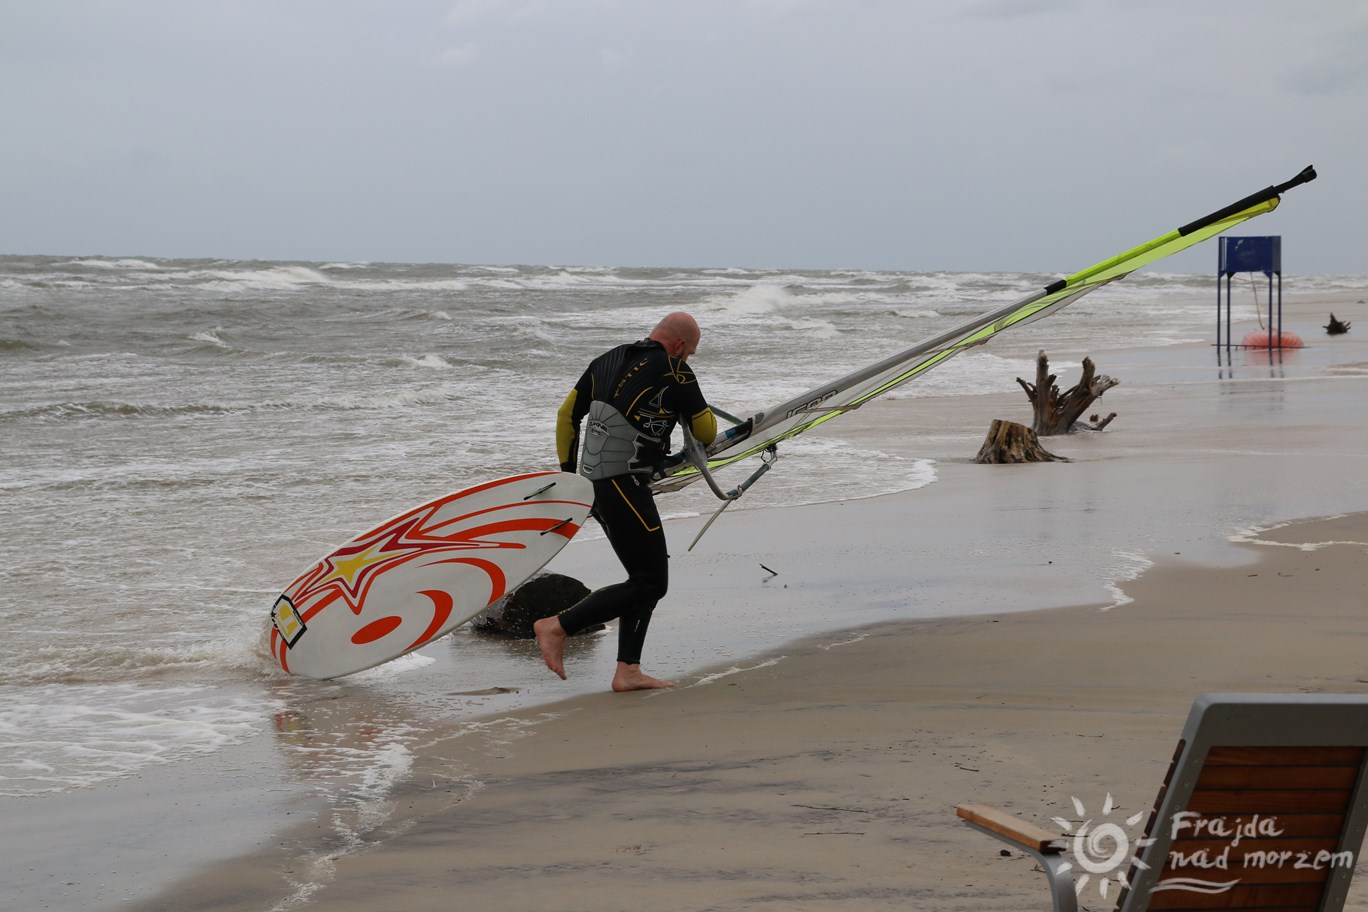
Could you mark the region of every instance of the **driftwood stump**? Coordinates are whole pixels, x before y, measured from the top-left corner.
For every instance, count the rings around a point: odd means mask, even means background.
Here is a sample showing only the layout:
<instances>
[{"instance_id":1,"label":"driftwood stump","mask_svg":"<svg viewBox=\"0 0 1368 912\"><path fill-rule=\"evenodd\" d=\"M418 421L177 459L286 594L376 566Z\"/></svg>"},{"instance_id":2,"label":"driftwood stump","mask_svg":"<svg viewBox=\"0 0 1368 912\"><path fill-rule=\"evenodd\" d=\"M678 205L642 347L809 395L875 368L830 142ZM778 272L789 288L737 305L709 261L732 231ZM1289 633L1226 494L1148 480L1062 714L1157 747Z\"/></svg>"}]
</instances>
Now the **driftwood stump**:
<instances>
[{"instance_id":1,"label":"driftwood stump","mask_svg":"<svg viewBox=\"0 0 1368 912\"><path fill-rule=\"evenodd\" d=\"M1010 464L1068 460L1050 453L1043 449L1034 430L1018 423L994 419L975 461L981 464Z\"/></svg>"},{"instance_id":2,"label":"driftwood stump","mask_svg":"<svg viewBox=\"0 0 1368 912\"><path fill-rule=\"evenodd\" d=\"M1049 364L1045 351L1038 352L1036 380L1035 385L1017 378L1032 404L1034 412L1033 430L1040 436L1056 435L1070 432L1079 416L1109 389L1119 384L1119 380L1103 375L1097 375L1091 358L1084 358L1082 376L1079 383L1063 393L1059 391L1055 375L1049 373ZM1092 416L1093 424L1083 424L1084 429L1101 430L1117 416L1115 412L1099 422L1096 415Z\"/></svg>"}]
</instances>

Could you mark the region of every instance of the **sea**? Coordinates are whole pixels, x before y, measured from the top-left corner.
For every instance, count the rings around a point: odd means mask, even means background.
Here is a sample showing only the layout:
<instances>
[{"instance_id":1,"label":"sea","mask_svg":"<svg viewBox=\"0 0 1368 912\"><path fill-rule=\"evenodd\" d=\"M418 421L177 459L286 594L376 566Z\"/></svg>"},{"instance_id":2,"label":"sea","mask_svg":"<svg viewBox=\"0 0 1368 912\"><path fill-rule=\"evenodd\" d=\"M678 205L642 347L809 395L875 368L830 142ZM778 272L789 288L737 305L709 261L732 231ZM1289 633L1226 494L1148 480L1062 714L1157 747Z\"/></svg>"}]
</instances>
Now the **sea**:
<instances>
[{"instance_id":1,"label":"sea","mask_svg":"<svg viewBox=\"0 0 1368 912\"><path fill-rule=\"evenodd\" d=\"M610 346L643 337L665 312L689 310L704 330L693 365L708 400L739 416L763 409L1033 291L1057 277L1036 274L286 262L0 255L0 625L0 806L73 807L104 788L216 756L288 768L306 755L312 775L301 791L359 818L397 775L426 718L487 709L487 703L446 699L462 681L424 699L406 691L404 722L371 742L281 737L299 723L291 708L346 687L285 677L267 658L262 635L277 593L332 547L419 502L506 474L555 468L554 419L560 403L589 360ZM1016 331L1011 348L975 348L889 395L941 400L1016 389L1015 378L1034 376L1034 350L1162 349L1212 341L1217 287L1213 276L1147 272L1085 297L1058 315ZM839 421L786 445L786 463L736 505L738 511L877 496L936 484L936 460L881 451L877 438L843 439ZM439 647L477 664L518 663L528 677L545 675L534 653L493 645L463 629ZM70 883L69 908L92 908L130 896L127 878L110 871L108 889ZM1366 277L1303 276L1296 280L1302 294L1365 296ZM708 494L690 490L660 500L666 517L696 516L716 509ZM378 691L431 659L416 654L365 674ZM15 876L41 891L49 873L35 862Z\"/></svg>"}]
</instances>

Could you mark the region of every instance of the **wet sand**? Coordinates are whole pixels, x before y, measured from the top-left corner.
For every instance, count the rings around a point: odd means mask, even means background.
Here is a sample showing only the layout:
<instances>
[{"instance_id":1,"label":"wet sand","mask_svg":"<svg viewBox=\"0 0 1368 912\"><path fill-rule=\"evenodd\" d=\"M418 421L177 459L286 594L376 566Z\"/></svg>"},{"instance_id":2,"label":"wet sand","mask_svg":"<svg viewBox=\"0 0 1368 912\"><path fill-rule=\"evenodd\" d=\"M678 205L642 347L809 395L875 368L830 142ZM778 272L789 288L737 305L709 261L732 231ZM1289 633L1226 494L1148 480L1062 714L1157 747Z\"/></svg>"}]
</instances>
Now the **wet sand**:
<instances>
[{"instance_id":1,"label":"wet sand","mask_svg":"<svg viewBox=\"0 0 1368 912\"><path fill-rule=\"evenodd\" d=\"M534 908L559 910L904 909L955 910L1042 907L1048 896L1032 859L1000 854L1001 845L964 827L954 816L955 803L983 800L1042 825L1072 811L1072 798L1100 808L1109 793L1127 813L1151 804L1193 697L1207 691L1368 692L1368 618L1361 584L1368 566L1368 513L1277 528L1242 548L1258 559L1242 566L1211 568L1166 561L1127 588L1134 600L1118 608L1085 607L879 625L805 641L755 661L751 670L698 678L666 693L586 696L493 721L482 732L454 738L424 756L394 798L394 814L362 851L340 857L310 906L338 911ZM259 858L205 872L145 909L264 909L280 898L281 866ZM1368 885L1356 883L1349 908L1368 909ZM1087 894L1085 908L1110 907L1099 895Z\"/></svg>"}]
</instances>

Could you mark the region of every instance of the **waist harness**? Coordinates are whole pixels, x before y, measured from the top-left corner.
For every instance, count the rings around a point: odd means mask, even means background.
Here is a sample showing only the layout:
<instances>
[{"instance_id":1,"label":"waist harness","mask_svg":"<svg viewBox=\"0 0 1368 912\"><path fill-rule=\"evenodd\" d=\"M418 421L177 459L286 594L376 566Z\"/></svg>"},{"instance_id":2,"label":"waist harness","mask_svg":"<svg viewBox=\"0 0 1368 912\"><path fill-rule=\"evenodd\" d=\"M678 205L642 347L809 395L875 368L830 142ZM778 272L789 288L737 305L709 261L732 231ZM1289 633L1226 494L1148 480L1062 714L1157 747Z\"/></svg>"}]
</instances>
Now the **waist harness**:
<instances>
[{"instance_id":1,"label":"waist harness","mask_svg":"<svg viewBox=\"0 0 1368 912\"><path fill-rule=\"evenodd\" d=\"M579 462L579 473L593 482L625 474L652 474L655 468L653 462L642 457L643 445L649 454L658 453L662 440L637 430L616 408L606 402L595 400L590 405L586 418L581 456Z\"/></svg>"}]
</instances>

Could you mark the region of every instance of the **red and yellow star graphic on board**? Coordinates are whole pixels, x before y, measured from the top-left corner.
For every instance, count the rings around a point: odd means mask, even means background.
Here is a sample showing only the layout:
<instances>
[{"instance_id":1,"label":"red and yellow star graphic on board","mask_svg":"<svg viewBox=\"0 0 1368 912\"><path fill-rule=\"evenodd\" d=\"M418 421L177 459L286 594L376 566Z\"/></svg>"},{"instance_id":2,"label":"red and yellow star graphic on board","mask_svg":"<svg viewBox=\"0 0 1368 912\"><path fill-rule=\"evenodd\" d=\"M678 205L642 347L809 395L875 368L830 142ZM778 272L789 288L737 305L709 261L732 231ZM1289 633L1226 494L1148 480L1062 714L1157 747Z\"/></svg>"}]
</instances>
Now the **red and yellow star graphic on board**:
<instances>
[{"instance_id":1,"label":"red and yellow star graphic on board","mask_svg":"<svg viewBox=\"0 0 1368 912\"><path fill-rule=\"evenodd\" d=\"M370 529L318 561L284 590L273 608L271 650L283 670L323 678L351 673L401 655L447 632L536 572L576 533L592 507L592 485L574 475L548 471L500 479L431 501Z\"/></svg>"}]
</instances>

